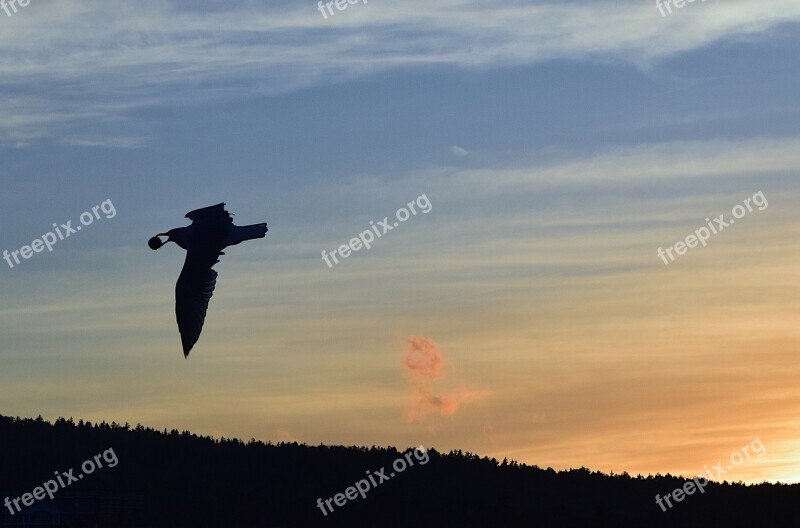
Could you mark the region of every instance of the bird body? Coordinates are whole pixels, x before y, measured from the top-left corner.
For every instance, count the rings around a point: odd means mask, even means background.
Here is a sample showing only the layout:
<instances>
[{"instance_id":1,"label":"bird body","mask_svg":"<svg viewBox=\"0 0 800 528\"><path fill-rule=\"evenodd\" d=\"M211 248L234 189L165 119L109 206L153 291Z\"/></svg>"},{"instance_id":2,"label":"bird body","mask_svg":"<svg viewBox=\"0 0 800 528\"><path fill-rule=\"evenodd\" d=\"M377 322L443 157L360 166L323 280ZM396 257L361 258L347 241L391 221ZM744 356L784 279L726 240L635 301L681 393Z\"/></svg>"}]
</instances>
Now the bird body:
<instances>
[{"instance_id":1,"label":"bird body","mask_svg":"<svg viewBox=\"0 0 800 528\"><path fill-rule=\"evenodd\" d=\"M266 237L267 223L244 226L234 226L232 215L224 209L225 203L191 211L185 216L193 222L189 226L173 229L165 233L160 233L148 241L148 245L155 251L168 242L173 242L188 252L175 289L176 303L175 310L185 358L199 338L205 318L209 302L216 286L217 272L212 269L225 248L249 240ZM167 236L167 242L161 242L160 236Z\"/></svg>"}]
</instances>

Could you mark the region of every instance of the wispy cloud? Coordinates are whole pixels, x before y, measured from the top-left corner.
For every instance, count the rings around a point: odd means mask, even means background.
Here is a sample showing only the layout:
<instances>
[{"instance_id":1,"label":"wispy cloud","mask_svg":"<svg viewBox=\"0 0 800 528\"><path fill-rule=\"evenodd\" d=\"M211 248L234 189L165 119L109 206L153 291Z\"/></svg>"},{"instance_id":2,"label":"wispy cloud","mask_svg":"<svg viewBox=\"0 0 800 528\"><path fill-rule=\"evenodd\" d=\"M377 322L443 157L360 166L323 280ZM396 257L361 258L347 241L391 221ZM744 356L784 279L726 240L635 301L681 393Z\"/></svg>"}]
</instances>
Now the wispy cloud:
<instances>
[{"instance_id":1,"label":"wispy cloud","mask_svg":"<svg viewBox=\"0 0 800 528\"><path fill-rule=\"evenodd\" d=\"M453 155L457 157L463 157L469 155L468 151L461 147L457 146L453 146L449 149Z\"/></svg>"},{"instance_id":2,"label":"wispy cloud","mask_svg":"<svg viewBox=\"0 0 800 528\"><path fill-rule=\"evenodd\" d=\"M13 101L0 102L0 139L5 142L56 136L62 133L56 125L85 118L75 112L88 101L104 115L117 115L142 104L183 104L242 92L281 93L316 84L345 80L382 71L434 64L468 68L493 68L534 63L550 59L619 60L646 67L658 60L695 49L723 39L764 36L779 24L800 21L800 4L792 0L772 0L769 10L760 8L748 0L735 0L703 5L689 13L663 19L653 5L634 2L541 3L464 0L448 0L432 3L419 0L379 4L325 21L312 5L231 3L224 9L196 6L189 8L177 1L150 0L133 4L120 0L59 2L40 0L4 23L0 37L0 89L12 95L26 93L48 100L44 107L67 108L67 112L22 111ZM34 32L49 36L45 39L23 38Z\"/></svg>"},{"instance_id":3,"label":"wispy cloud","mask_svg":"<svg viewBox=\"0 0 800 528\"><path fill-rule=\"evenodd\" d=\"M136 137L119 137L115 138L89 137L66 137L62 142L68 145L87 147L100 147L123 148L136 148L146 143L146 138Z\"/></svg>"},{"instance_id":4,"label":"wispy cloud","mask_svg":"<svg viewBox=\"0 0 800 528\"><path fill-rule=\"evenodd\" d=\"M284 428L279 428L277 431L277 438L279 442L299 442L298 438L297 438L290 432Z\"/></svg>"}]
</instances>

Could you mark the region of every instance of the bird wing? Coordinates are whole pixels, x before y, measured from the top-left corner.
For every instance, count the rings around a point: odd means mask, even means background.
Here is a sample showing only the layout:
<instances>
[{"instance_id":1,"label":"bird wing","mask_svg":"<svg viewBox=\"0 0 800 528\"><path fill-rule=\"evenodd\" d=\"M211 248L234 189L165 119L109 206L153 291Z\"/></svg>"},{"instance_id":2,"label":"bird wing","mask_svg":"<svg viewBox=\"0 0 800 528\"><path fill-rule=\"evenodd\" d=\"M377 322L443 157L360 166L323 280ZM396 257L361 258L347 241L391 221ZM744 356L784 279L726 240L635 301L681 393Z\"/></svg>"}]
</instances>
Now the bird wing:
<instances>
[{"instance_id":1,"label":"bird wing","mask_svg":"<svg viewBox=\"0 0 800 528\"><path fill-rule=\"evenodd\" d=\"M210 255L198 255L192 251L188 251L184 265L176 285L176 311L177 321L185 357L187 357L190 351L199 338L204 322L209 302L214 291L218 274L212 267L217 261L216 257L210 258Z\"/></svg>"},{"instance_id":2,"label":"bird wing","mask_svg":"<svg viewBox=\"0 0 800 528\"><path fill-rule=\"evenodd\" d=\"M225 210L225 203L221 203L216 205L195 210L186 214L186 217L196 223L203 225L223 225L233 223L232 214Z\"/></svg>"}]
</instances>

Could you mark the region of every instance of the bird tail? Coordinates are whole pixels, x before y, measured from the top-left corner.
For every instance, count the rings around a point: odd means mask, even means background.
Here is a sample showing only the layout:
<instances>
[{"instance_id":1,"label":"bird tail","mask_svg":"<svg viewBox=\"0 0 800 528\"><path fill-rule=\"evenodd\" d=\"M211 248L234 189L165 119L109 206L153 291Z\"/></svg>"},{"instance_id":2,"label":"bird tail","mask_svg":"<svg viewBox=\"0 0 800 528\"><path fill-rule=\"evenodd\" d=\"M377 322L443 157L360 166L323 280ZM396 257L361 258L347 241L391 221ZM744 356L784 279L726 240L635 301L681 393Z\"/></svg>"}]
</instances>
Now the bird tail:
<instances>
[{"instance_id":1,"label":"bird tail","mask_svg":"<svg viewBox=\"0 0 800 528\"><path fill-rule=\"evenodd\" d=\"M225 241L225 246L229 246L238 244L244 241L256 239L260 238L264 238L268 230L266 223L260 223L246 226L239 226L231 225L228 231L228 235Z\"/></svg>"}]
</instances>

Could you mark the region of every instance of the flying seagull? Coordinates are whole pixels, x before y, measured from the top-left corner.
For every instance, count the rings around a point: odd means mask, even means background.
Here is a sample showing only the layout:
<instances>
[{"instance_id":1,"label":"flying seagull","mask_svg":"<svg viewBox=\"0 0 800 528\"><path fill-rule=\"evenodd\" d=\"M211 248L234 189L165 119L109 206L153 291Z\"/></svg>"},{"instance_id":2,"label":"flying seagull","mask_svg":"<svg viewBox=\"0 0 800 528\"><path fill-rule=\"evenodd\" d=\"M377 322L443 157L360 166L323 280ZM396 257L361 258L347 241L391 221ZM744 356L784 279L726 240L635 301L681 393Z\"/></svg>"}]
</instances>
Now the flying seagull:
<instances>
[{"instance_id":1,"label":"flying seagull","mask_svg":"<svg viewBox=\"0 0 800 528\"><path fill-rule=\"evenodd\" d=\"M244 241L265 237L267 230L267 223L262 223L245 226L237 226L233 224L232 214L225 210L223 202L216 205L191 211L185 215L193 222L189 226L173 229L150 238L147 245L155 251L168 242L174 242L187 252L185 262L175 288L177 321L185 358L199 338L209 303L215 288L217 272L211 268L219 262L218 258L226 247L238 244ZM168 237L165 242L158 237Z\"/></svg>"}]
</instances>

